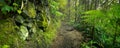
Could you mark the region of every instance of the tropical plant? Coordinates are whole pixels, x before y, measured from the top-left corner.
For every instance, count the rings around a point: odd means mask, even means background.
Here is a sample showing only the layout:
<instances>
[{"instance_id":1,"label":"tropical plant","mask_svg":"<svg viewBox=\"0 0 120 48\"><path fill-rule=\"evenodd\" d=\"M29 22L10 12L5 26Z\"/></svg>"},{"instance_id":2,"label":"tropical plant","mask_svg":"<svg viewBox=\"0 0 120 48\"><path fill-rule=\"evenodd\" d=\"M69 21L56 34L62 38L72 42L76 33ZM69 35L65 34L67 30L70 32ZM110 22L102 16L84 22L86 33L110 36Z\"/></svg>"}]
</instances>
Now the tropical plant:
<instances>
[{"instance_id":1,"label":"tropical plant","mask_svg":"<svg viewBox=\"0 0 120 48\"><path fill-rule=\"evenodd\" d=\"M120 4L115 4L113 5L112 5L110 9L106 10L93 10L85 12L86 15L81 18L84 18L84 21L90 24L95 28L98 30L102 29L103 30L105 31L103 32L101 31L100 33L104 33L102 34L101 35L102 38L99 40L103 40L101 42L105 44L107 44L117 46L113 44L117 44L115 43L117 38L116 38L119 34L120 26L119 25L120 13L119 15L120 10L119 12L120 8ZM94 34L97 33L97 31L96 33L94 28ZM109 42L112 41L114 42Z\"/></svg>"}]
</instances>

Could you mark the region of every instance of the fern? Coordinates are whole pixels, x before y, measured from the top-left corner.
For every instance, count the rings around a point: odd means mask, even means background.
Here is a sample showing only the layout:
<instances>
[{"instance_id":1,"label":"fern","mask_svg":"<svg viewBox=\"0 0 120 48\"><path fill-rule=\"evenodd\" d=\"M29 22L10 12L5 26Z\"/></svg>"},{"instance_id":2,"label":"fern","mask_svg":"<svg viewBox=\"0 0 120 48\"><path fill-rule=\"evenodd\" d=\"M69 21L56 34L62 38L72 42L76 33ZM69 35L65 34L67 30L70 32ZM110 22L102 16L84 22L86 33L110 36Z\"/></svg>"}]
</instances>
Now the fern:
<instances>
[{"instance_id":1,"label":"fern","mask_svg":"<svg viewBox=\"0 0 120 48\"><path fill-rule=\"evenodd\" d=\"M120 13L119 9L120 11L120 7L118 5L117 3L117 5L113 5L111 8L111 9L105 11L99 10L93 10L85 12L85 14L88 14L84 16L81 18L85 18L85 20L84 21L91 24L96 27L100 27L106 30L106 32L108 32L110 34L115 34L112 32L116 30L116 28L115 27L117 23L117 21L120 17L119 11ZM117 27L119 25L118 23Z\"/></svg>"},{"instance_id":2,"label":"fern","mask_svg":"<svg viewBox=\"0 0 120 48\"><path fill-rule=\"evenodd\" d=\"M0 8L2 13L5 14L9 13L11 11L17 11L19 7L20 6L16 3L12 3L11 0L8 0L8 2L3 0L0 0ZM12 4L14 5L9 5Z\"/></svg>"},{"instance_id":3,"label":"fern","mask_svg":"<svg viewBox=\"0 0 120 48\"><path fill-rule=\"evenodd\" d=\"M2 10L3 14L7 14L5 13L9 12L13 10L13 7L6 5L5 5L1 8L1 12Z\"/></svg>"},{"instance_id":4,"label":"fern","mask_svg":"<svg viewBox=\"0 0 120 48\"><path fill-rule=\"evenodd\" d=\"M119 30L120 32L120 21L119 23L120 19L120 4L115 4L111 6L110 9L104 11L102 10L93 10L85 12L84 14L87 14L81 18L84 18L84 20L82 20L90 24L96 28L97 30L102 29L100 30L101 34L102 35L98 35L102 37L99 37L99 38L104 45L108 45L112 46L110 45L114 42L111 42L115 39L113 38L117 38L115 40L118 40L116 41L120 43L120 41L118 39L119 36L118 35L120 34ZM100 33L98 32L94 31L96 32L94 33ZM116 37L118 38L114 37L112 36L118 36ZM105 31L102 31L103 30ZM107 42L109 43L106 43Z\"/></svg>"}]
</instances>

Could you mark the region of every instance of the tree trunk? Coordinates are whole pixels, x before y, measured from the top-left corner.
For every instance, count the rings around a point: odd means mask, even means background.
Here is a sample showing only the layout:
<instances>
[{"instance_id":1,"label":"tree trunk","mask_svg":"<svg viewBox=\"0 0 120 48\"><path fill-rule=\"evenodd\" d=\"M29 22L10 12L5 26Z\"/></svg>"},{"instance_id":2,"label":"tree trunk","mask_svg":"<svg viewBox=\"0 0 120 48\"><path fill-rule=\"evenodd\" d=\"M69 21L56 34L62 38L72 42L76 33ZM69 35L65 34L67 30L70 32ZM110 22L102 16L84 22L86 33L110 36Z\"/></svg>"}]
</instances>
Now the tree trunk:
<instances>
[{"instance_id":1,"label":"tree trunk","mask_svg":"<svg viewBox=\"0 0 120 48\"><path fill-rule=\"evenodd\" d=\"M72 0L68 0L68 8L69 6L68 13L68 20L70 20L70 15L71 17L70 13L71 11L70 10L71 6L70 8L70 1Z\"/></svg>"},{"instance_id":2,"label":"tree trunk","mask_svg":"<svg viewBox=\"0 0 120 48\"><path fill-rule=\"evenodd\" d=\"M78 22L77 21L77 15L78 17L77 12L78 12L77 9L77 0L75 0L75 22L74 23Z\"/></svg>"},{"instance_id":3,"label":"tree trunk","mask_svg":"<svg viewBox=\"0 0 120 48\"><path fill-rule=\"evenodd\" d=\"M120 0L119 0L119 4L120 4Z\"/></svg>"}]
</instances>

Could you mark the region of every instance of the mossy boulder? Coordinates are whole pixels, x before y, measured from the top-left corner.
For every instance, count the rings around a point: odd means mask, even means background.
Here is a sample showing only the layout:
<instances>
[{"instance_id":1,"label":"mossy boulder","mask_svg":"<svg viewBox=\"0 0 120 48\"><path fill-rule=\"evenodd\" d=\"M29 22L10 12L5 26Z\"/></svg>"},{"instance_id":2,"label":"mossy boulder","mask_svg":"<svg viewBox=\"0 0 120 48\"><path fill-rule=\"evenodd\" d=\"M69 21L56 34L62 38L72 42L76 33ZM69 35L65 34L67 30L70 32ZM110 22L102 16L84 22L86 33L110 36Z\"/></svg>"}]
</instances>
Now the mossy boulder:
<instances>
[{"instance_id":1,"label":"mossy boulder","mask_svg":"<svg viewBox=\"0 0 120 48\"><path fill-rule=\"evenodd\" d=\"M28 4L24 6L26 7L23 8L23 12L28 16L31 18L35 18L36 17L36 13L35 6L33 3L28 1Z\"/></svg>"},{"instance_id":2,"label":"mossy boulder","mask_svg":"<svg viewBox=\"0 0 120 48\"><path fill-rule=\"evenodd\" d=\"M20 32L19 32L21 39L25 40L28 36L29 32L28 33L27 27L23 26L20 26Z\"/></svg>"},{"instance_id":3,"label":"mossy boulder","mask_svg":"<svg viewBox=\"0 0 120 48\"><path fill-rule=\"evenodd\" d=\"M4 20L0 20L0 46L7 45L13 45L18 38L19 38L17 32L15 30L15 26L12 20L11 19L8 19Z\"/></svg>"},{"instance_id":4,"label":"mossy boulder","mask_svg":"<svg viewBox=\"0 0 120 48\"><path fill-rule=\"evenodd\" d=\"M40 17L40 21L37 21L37 23L38 27L42 27L43 31L44 29L45 31L48 26L48 20L46 16L44 15L46 14L42 14Z\"/></svg>"}]
</instances>

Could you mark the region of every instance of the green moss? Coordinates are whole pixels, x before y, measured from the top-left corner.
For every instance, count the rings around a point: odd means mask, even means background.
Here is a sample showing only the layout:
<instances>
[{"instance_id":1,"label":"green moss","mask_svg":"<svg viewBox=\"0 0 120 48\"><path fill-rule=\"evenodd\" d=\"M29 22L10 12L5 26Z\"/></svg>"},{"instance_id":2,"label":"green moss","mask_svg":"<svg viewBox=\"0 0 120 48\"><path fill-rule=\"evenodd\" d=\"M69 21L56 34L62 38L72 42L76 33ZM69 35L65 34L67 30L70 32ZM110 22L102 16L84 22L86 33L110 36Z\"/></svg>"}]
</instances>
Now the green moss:
<instances>
[{"instance_id":1,"label":"green moss","mask_svg":"<svg viewBox=\"0 0 120 48\"><path fill-rule=\"evenodd\" d=\"M54 39L56 35L57 29L58 28L60 27L60 21L56 22L56 24L53 24L53 21L50 25L50 27L49 25L46 32L44 32L44 36L45 40L48 44L51 44L52 40Z\"/></svg>"},{"instance_id":2,"label":"green moss","mask_svg":"<svg viewBox=\"0 0 120 48\"><path fill-rule=\"evenodd\" d=\"M43 27L47 27L48 24L47 19L45 15L42 15L43 21L42 20L42 25Z\"/></svg>"},{"instance_id":3,"label":"green moss","mask_svg":"<svg viewBox=\"0 0 120 48\"><path fill-rule=\"evenodd\" d=\"M28 4L23 8L23 12L31 18L35 18L36 17L36 13L35 6L32 2L28 2Z\"/></svg>"},{"instance_id":4,"label":"green moss","mask_svg":"<svg viewBox=\"0 0 120 48\"><path fill-rule=\"evenodd\" d=\"M10 48L10 46L8 45L4 45L0 48Z\"/></svg>"},{"instance_id":5,"label":"green moss","mask_svg":"<svg viewBox=\"0 0 120 48\"><path fill-rule=\"evenodd\" d=\"M14 28L15 28L15 27L12 20L10 19L6 19L8 20L0 20L0 45L10 45L16 43L13 41L16 41L17 37L18 39L17 33Z\"/></svg>"},{"instance_id":6,"label":"green moss","mask_svg":"<svg viewBox=\"0 0 120 48\"><path fill-rule=\"evenodd\" d=\"M42 48L45 44L47 48L52 42L56 35L57 28L60 27L60 21L57 21L57 22L53 22L53 20L51 22L48 27L48 22L44 20L46 18L46 20L48 19L45 16L42 16L43 17L43 20L41 22L37 22L41 24L37 24L41 26L46 26L47 28L46 28L46 31L44 32L42 30L41 31L37 31L35 34L37 35L38 34L39 35L39 38L38 37L36 37L37 41L40 44L40 46ZM37 30L39 30L38 28ZM43 21L43 23L42 22ZM36 33L38 33L36 34ZM44 48L45 48L45 47Z\"/></svg>"},{"instance_id":7,"label":"green moss","mask_svg":"<svg viewBox=\"0 0 120 48\"><path fill-rule=\"evenodd\" d=\"M39 18L40 16L40 21L37 21L37 23L39 27L43 27L45 31L48 26L48 21L46 20L48 20L44 12L43 14L42 14L38 14L40 15Z\"/></svg>"},{"instance_id":8,"label":"green moss","mask_svg":"<svg viewBox=\"0 0 120 48\"><path fill-rule=\"evenodd\" d=\"M20 26L20 34L19 32L21 39L25 40L28 36L28 31L26 27L24 26Z\"/></svg>"},{"instance_id":9,"label":"green moss","mask_svg":"<svg viewBox=\"0 0 120 48\"><path fill-rule=\"evenodd\" d=\"M40 48L47 48L47 46L51 44L52 41L56 35L56 31L59 26L60 22L55 20L51 20L51 22L48 27L48 19L45 11L46 9L44 5L43 7L44 3L43 5L44 2L41 3L43 4L42 6L40 2L40 5L34 5L34 4L33 2L29 2L28 0L27 4L24 4L23 11L22 13L24 13L24 14L20 14L20 16L16 16L15 19L15 20L13 19L15 18L9 19L0 20L0 48L2 47L7 48L7 47L14 48L26 48L26 46L30 46L32 48L32 46L34 46L33 48L40 46ZM35 15L39 15L36 13L36 11L40 11L39 14L40 12L39 17L41 18L39 19L38 20L40 21L36 21L37 19L35 17L37 16ZM14 24L14 21L15 21L21 23L22 25L19 26L17 23L16 24L15 26ZM45 29L41 30L43 29L37 28L39 27L43 27ZM18 29L16 31L15 27ZM47 31L43 32L43 30L45 30ZM24 41L27 40L29 40L29 43L28 41ZM28 27L31 29L26 28ZM30 43L32 44L27 44ZM8 14L7 16L9 16ZM1 16L0 18L2 18ZM18 25L17 27L16 25ZM22 40L23 38L24 40ZM36 10L35 9L36 7ZM29 17L26 17L27 16ZM57 22L54 22L55 21ZM29 34L30 33L32 34Z\"/></svg>"}]
</instances>

